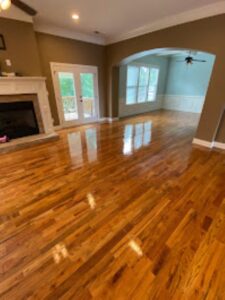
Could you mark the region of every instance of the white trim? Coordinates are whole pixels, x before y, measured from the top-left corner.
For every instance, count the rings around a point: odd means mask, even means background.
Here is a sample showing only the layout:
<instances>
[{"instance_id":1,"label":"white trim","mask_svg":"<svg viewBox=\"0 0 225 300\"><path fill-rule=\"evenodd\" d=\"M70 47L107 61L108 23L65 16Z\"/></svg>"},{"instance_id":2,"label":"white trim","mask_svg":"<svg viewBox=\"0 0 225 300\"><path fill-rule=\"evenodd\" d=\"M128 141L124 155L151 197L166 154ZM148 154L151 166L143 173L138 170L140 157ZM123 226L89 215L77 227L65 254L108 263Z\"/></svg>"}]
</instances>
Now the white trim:
<instances>
[{"instance_id":1,"label":"white trim","mask_svg":"<svg viewBox=\"0 0 225 300\"><path fill-rule=\"evenodd\" d=\"M111 123L119 120L119 117L112 118L108 117L102 117L104 118L100 118L99 121L101 123Z\"/></svg>"},{"instance_id":2,"label":"white trim","mask_svg":"<svg viewBox=\"0 0 225 300\"><path fill-rule=\"evenodd\" d=\"M214 142L211 142L195 138L193 140L193 144L194 144L205 147L212 149L214 145Z\"/></svg>"},{"instance_id":3,"label":"white trim","mask_svg":"<svg viewBox=\"0 0 225 300\"><path fill-rule=\"evenodd\" d=\"M197 113L201 114L205 100L205 96L177 95L173 95L165 94L164 97L162 104L162 108L166 110L171 110L187 112Z\"/></svg>"},{"instance_id":4,"label":"white trim","mask_svg":"<svg viewBox=\"0 0 225 300\"><path fill-rule=\"evenodd\" d=\"M98 67L96 66L83 65L73 64L64 63L50 62L50 66L55 96L57 109L59 117L60 125L63 128L71 127L73 126L86 124L99 121L100 110L99 101L99 95L98 72ZM77 95L81 94L79 82L79 74L83 72L92 72L94 75L94 80L96 95L95 95L96 117L88 119L84 119L81 115L81 109L80 111L79 101L77 101L78 107L78 112L79 110L78 116L79 116L77 120L69 121L65 121L64 118L63 110L59 88L58 79L56 75L57 73L62 71L63 73L64 71L73 73L75 81L74 82Z\"/></svg>"},{"instance_id":5,"label":"white trim","mask_svg":"<svg viewBox=\"0 0 225 300\"><path fill-rule=\"evenodd\" d=\"M100 36L96 36L89 34L80 33L73 30L71 30L52 25L42 24L34 23L34 30L37 32L45 33L61 37L76 40L102 45L105 45L105 40L104 38Z\"/></svg>"},{"instance_id":6,"label":"white trim","mask_svg":"<svg viewBox=\"0 0 225 300\"><path fill-rule=\"evenodd\" d=\"M117 117L113 117L115 118L108 118L108 122L111 123L117 121L119 121L119 118Z\"/></svg>"},{"instance_id":7,"label":"white trim","mask_svg":"<svg viewBox=\"0 0 225 300\"><path fill-rule=\"evenodd\" d=\"M0 95L12 95L29 94L33 94L37 95L37 100L39 105L40 113L42 119L43 127L43 134L49 134L54 133L54 131L49 103L48 94L44 77L10 77L6 78L0 77Z\"/></svg>"},{"instance_id":8,"label":"white trim","mask_svg":"<svg viewBox=\"0 0 225 300\"><path fill-rule=\"evenodd\" d=\"M216 148L225 150L225 143L218 142L214 142L214 147Z\"/></svg>"},{"instance_id":9,"label":"white trim","mask_svg":"<svg viewBox=\"0 0 225 300\"><path fill-rule=\"evenodd\" d=\"M63 129L61 125L56 125L55 127L54 125L54 130L57 131L61 130L62 129Z\"/></svg>"},{"instance_id":10,"label":"white trim","mask_svg":"<svg viewBox=\"0 0 225 300\"><path fill-rule=\"evenodd\" d=\"M76 64L64 63L54 62L50 62L51 69L52 68L69 68L73 69L74 67L85 68L89 68L87 69L93 68L93 72L94 71L99 67L92 65L88 65Z\"/></svg>"},{"instance_id":11,"label":"white trim","mask_svg":"<svg viewBox=\"0 0 225 300\"><path fill-rule=\"evenodd\" d=\"M86 125L88 124L86 123L82 124L74 124L76 125L72 124L73 125L69 124L68 126L64 126L58 125L54 126L54 130L57 131L63 130L64 129L68 129L74 127ZM112 118L104 117L102 118L101 118L94 122L90 122L93 123L111 123L119 120L118 116L117 118Z\"/></svg>"},{"instance_id":12,"label":"white trim","mask_svg":"<svg viewBox=\"0 0 225 300\"><path fill-rule=\"evenodd\" d=\"M103 117L99 119L99 122L102 123L107 123L108 122L108 118L107 117Z\"/></svg>"},{"instance_id":13,"label":"white trim","mask_svg":"<svg viewBox=\"0 0 225 300\"><path fill-rule=\"evenodd\" d=\"M160 67L159 65L143 63L135 62L131 63L129 63L126 68L126 81L125 100L125 105L127 106L136 105L140 105L145 103L149 103L157 101L157 95L159 83L160 73ZM148 81L146 97L144 102L138 102L138 100L139 94L138 94L140 86L139 84L140 82L140 71L141 67L144 67L149 69L149 77ZM157 69L158 71L158 78L156 87L154 100L148 100L148 95L151 77L151 69ZM134 66L140 69L138 71L138 76L137 85L128 86L128 68ZM135 88L136 92L136 102L134 103L127 103L127 92L128 88Z\"/></svg>"},{"instance_id":14,"label":"white trim","mask_svg":"<svg viewBox=\"0 0 225 300\"><path fill-rule=\"evenodd\" d=\"M9 81L18 82L24 82L22 81L26 82L30 81L32 82L36 81L34 82L42 82L40 81L44 82L46 81L46 77L36 76L37 77L27 76L13 76L5 77L1 76L0 79L1 82L11 82Z\"/></svg>"},{"instance_id":15,"label":"white trim","mask_svg":"<svg viewBox=\"0 0 225 300\"><path fill-rule=\"evenodd\" d=\"M219 15L225 13L225 1L215 3L191 10L178 14L166 17L162 19L157 21L135 29L125 33L118 35L112 36L106 39L106 44L112 44L121 41L136 37L148 33L163 29L182 24L209 17Z\"/></svg>"}]
</instances>

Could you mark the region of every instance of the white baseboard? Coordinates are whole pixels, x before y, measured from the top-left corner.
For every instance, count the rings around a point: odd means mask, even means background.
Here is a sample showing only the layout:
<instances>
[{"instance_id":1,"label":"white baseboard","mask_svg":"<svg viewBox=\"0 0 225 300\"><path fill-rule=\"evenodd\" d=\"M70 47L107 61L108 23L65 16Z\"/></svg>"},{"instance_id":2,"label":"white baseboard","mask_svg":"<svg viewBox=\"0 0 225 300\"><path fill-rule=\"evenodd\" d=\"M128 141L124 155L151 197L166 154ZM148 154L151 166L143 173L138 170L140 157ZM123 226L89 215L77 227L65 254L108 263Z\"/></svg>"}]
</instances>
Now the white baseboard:
<instances>
[{"instance_id":1,"label":"white baseboard","mask_svg":"<svg viewBox=\"0 0 225 300\"><path fill-rule=\"evenodd\" d=\"M54 130L57 131L61 130L62 128L62 126L60 125L56 125L55 127L54 125Z\"/></svg>"},{"instance_id":2,"label":"white baseboard","mask_svg":"<svg viewBox=\"0 0 225 300\"><path fill-rule=\"evenodd\" d=\"M215 148L225 150L225 143L215 142L211 142L195 138L193 140L193 144L194 144L205 147L210 148L210 149Z\"/></svg>"},{"instance_id":3,"label":"white baseboard","mask_svg":"<svg viewBox=\"0 0 225 300\"><path fill-rule=\"evenodd\" d=\"M100 118L97 122L104 123L111 123L119 120L119 118L118 117L114 118L102 117L104 118ZM71 124L67 126L63 126L59 125L54 126L54 130L57 131L68 128L76 126L79 126L77 125ZM84 124L79 124L82 125L86 125Z\"/></svg>"},{"instance_id":4,"label":"white baseboard","mask_svg":"<svg viewBox=\"0 0 225 300\"><path fill-rule=\"evenodd\" d=\"M108 122L111 123L119 120L119 118L117 117L113 118L108 118Z\"/></svg>"},{"instance_id":5,"label":"white baseboard","mask_svg":"<svg viewBox=\"0 0 225 300\"><path fill-rule=\"evenodd\" d=\"M225 143L218 142L214 142L214 147L220 149L225 150Z\"/></svg>"},{"instance_id":6,"label":"white baseboard","mask_svg":"<svg viewBox=\"0 0 225 300\"><path fill-rule=\"evenodd\" d=\"M104 123L108 122L108 118L106 117L102 117L104 118L100 118L99 121L100 123Z\"/></svg>"},{"instance_id":7,"label":"white baseboard","mask_svg":"<svg viewBox=\"0 0 225 300\"><path fill-rule=\"evenodd\" d=\"M211 142L195 138L193 140L193 144L194 144L205 147L212 149L214 145L214 142Z\"/></svg>"},{"instance_id":8,"label":"white baseboard","mask_svg":"<svg viewBox=\"0 0 225 300\"><path fill-rule=\"evenodd\" d=\"M119 120L119 118L117 117L113 118L103 117L105 118L101 118L100 117L99 122L106 123L111 123Z\"/></svg>"}]
</instances>

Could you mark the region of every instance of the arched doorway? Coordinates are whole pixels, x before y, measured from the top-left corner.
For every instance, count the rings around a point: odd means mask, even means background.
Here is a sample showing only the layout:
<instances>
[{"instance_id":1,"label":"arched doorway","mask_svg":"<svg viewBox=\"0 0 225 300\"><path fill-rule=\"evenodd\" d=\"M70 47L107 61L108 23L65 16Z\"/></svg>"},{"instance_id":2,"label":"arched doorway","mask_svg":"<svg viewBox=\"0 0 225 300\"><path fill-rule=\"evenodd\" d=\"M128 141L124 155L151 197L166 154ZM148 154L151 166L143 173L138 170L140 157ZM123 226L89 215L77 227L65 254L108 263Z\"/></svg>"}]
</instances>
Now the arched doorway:
<instances>
[{"instance_id":1,"label":"arched doorway","mask_svg":"<svg viewBox=\"0 0 225 300\"><path fill-rule=\"evenodd\" d=\"M118 64L119 65L113 67L111 75L112 81L112 103L111 114L115 117L122 117L141 113L145 113L152 110L163 109L181 110L197 113L200 115L203 109L208 88L216 56L214 54L193 49L175 48L157 48L155 49L147 50L136 53L122 59ZM162 73L167 73L167 79L164 78L164 84L160 84L160 88L158 92L165 100L167 106L155 105L154 104L153 109L149 109L149 105L148 103L133 105L120 105L125 102L127 90L124 87L121 96L121 81L125 87L127 80L127 66L135 63L144 64L146 58L150 59L150 57L154 58L172 60L178 59L181 61L176 63L177 67L173 68L173 72L167 68L167 70L162 72L163 65L159 67L160 78L162 77ZM178 95L176 90L174 95L170 90L172 85L177 85L176 87L172 87L172 91L177 89L181 91L183 87L184 92ZM183 80L178 80L179 84L176 84L176 69L181 73L181 78L177 77ZM183 103L186 103L186 107L178 106L180 100L182 95L184 99ZM189 62L185 60L188 56L194 59ZM125 107L129 109L126 112L122 111ZM144 99L139 99L141 103ZM182 75L181 69L183 69L183 73ZM142 106L143 109L138 109ZM178 107L176 108L177 103Z\"/></svg>"},{"instance_id":2,"label":"arched doorway","mask_svg":"<svg viewBox=\"0 0 225 300\"><path fill-rule=\"evenodd\" d=\"M215 55L195 50L187 49L167 48L165 49L156 49L137 53L121 61L119 68L118 117L123 117L132 116L159 110L184 112L183 117L190 118L192 113L197 126L204 104L215 60Z\"/></svg>"}]
</instances>

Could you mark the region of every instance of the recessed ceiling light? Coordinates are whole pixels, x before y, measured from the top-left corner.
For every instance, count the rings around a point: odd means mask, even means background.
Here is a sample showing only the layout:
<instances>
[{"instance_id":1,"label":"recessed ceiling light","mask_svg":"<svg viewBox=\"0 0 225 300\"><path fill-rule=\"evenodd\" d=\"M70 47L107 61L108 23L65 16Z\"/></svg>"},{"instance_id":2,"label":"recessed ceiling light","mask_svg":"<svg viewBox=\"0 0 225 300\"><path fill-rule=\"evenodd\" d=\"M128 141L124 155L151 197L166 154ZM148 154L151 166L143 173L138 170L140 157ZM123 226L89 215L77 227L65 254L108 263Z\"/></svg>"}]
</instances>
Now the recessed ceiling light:
<instances>
[{"instance_id":1,"label":"recessed ceiling light","mask_svg":"<svg viewBox=\"0 0 225 300\"><path fill-rule=\"evenodd\" d=\"M7 10L11 5L11 0L1 0L0 3L0 11L2 9L3 10Z\"/></svg>"},{"instance_id":2,"label":"recessed ceiling light","mask_svg":"<svg viewBox=\"0 0 225 300\"><path fill-rule=\"evenodd\" d=\"M79 20L79 15L77 14L73 14L72 17L74 20Z\"/></svg>"}]
</instances>

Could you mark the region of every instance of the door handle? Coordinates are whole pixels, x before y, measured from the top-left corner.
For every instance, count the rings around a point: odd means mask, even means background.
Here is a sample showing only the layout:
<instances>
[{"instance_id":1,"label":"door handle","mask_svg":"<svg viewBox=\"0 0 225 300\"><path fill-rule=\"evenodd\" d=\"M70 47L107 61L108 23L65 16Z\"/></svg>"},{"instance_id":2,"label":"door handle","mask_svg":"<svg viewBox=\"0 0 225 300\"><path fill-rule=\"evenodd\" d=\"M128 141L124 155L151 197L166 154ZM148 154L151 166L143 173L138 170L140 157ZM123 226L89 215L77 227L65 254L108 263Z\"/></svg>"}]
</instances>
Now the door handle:
<instances>
[{"instance_id":1,"label":"door handle","mask_svg":"<svg viewBox=\"0 0 225 300\"><path fill-rule=\"evenodd\" d=\"M80 96L80 102L83 102L83 98L84 97Z\"/></svg>"}]
</instances>

